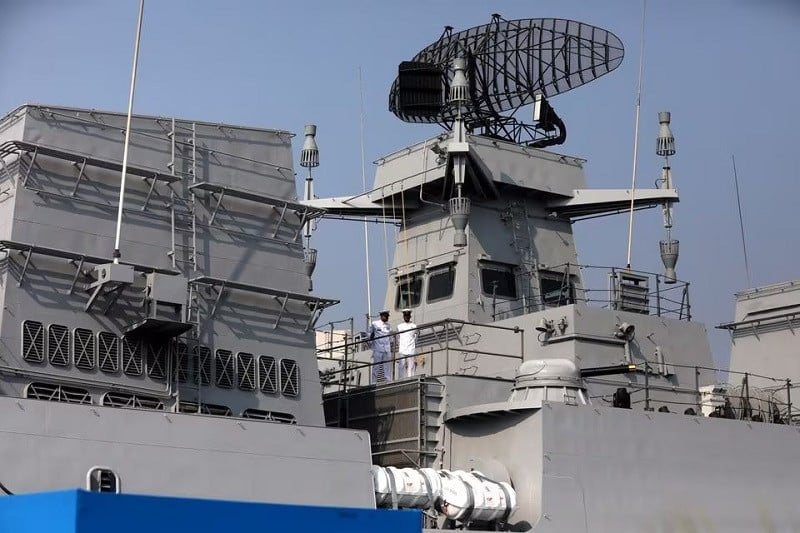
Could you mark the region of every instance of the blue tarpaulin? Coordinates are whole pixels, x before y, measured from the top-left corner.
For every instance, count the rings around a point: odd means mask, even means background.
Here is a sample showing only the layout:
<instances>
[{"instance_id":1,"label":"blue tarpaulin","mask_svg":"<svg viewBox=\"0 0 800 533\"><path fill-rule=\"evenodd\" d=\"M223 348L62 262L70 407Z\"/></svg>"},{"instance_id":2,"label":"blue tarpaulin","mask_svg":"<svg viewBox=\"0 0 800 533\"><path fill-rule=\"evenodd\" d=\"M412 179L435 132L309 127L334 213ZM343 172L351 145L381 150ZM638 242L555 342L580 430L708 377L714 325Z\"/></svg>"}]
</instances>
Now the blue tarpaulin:
<instances>
[{"instance_id":1,"label":"blue tarpaulin","mask_svg":"<svg viewBox=\"0 0 800 533\"><path fill-rule=\"evenodd\" d=\"M418 510L382 510L273 504L88 492L83 490L63 491L9 496L0 498L0 532L90 533L235 533L247 531L331 531L397 533L421 532L421 516Z\"/></svg>"}]
</instances>

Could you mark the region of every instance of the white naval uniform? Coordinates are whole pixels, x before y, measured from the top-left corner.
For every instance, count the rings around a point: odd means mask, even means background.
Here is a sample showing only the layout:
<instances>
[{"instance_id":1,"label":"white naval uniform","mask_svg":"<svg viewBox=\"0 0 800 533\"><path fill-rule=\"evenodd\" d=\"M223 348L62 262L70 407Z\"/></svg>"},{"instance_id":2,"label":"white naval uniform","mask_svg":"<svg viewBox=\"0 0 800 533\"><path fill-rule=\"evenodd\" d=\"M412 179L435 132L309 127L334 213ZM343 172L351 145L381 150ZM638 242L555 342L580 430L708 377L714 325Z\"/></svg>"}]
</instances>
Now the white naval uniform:
<instances>
[{"instance_id":1,"label":"white naval uniform","mask_svg":"<svg viewBox=\"0 0 800 533\"><path fill-rule=\"evenodd\" d=\"M369 337L372 342L373 353L372 358L373 365L371 375L371 383L375 383L391 379L391 325L379 319L371 323Z\"/></svg>"},{"instance_id":2,"label":"white naval uniform","mask_svg":"<svg viewBox=\"0 0 800 533\"><path fill-rule=\"evenodd\" d=\"M413 376L416 365L415 357L416 351L416 342L418 335L417 325L411 321L407 322L403 321L396 328L399 333L398 339L397 376L400 378Z\"/></svg>"}]
</instances>

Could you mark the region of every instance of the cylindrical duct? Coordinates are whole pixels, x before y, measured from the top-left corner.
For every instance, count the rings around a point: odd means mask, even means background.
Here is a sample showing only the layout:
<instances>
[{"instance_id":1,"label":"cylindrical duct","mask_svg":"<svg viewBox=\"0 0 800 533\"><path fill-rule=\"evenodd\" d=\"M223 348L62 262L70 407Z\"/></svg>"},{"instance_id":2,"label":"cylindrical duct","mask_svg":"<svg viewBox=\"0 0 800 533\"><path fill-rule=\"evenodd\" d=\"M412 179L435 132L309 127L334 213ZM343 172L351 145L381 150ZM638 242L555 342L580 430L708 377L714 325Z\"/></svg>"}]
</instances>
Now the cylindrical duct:
<instances>
[{"instance_id":1,"label":"cylindrical duct","mask_svg":"<svg viewBox=\"0 0 800 533\"><path fill-rule=\"evenodd\" d=\"M454 239L454 246L459 247L464 247L467 243L465 229L468 222L470 211L470 199L465 197L454 197L449 200L450 217L455 230Z\"/></svg>"},{"instance_id":2,"label":"cylindrical duct","mask_svg":"<svg viewBox=\"0 0 800 533\"><path fill-rule=\"evenodd\" d=\"M660 251L662 262L665 267L664 279L665 283L670 284L677 282L675 268L679 254L679 241L672 239L660 241Z\"/></svg>"}]
</instances>

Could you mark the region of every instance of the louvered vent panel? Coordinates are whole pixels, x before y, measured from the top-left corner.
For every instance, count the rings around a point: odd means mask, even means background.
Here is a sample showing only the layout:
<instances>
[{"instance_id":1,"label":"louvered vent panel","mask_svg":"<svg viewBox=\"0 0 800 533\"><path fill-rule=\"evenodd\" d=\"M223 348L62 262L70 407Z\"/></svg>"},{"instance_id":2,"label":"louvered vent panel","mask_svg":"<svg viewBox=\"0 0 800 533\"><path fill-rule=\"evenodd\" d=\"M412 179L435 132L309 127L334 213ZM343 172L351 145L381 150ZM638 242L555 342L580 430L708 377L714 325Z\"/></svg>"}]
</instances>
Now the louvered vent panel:
<instances>
[{"instance_id":1,"label":"louvered vent panel","mask_svg":"<svg viewBox=\"0 0 800 533\"><path fill-rule=\"evenodd\" d=\"M41 322L27 320L22 322L22 355L23 359L29 362L44 363L45 345L45 338L44 327Z\"/></svg>"},{"instance_id":2,"label":"louvered vent panel","mask_svg":"<svg viewBox=\"0 0 800 533\"><path fill-rule=\"evenodd\" d=\"M52 365L65 367L69 365L70 341L69 329L65 326L52 324L48 328L47 347L48 359Z\"/></svg>"},{"instance_id":3,"label":"louvered vent panel","mask_svg":"<svg viewBox=\"0 0 800 533\"><path fill-rule=\"evenodd\" d=\"M158 410L164 410L164 405L162 401L155 397L134 394L122 392L109 392L104 395L102 401L102 405L107 406L121 408L132 408Z\"/></svg>"},{"instance_id":4,"label":"louvered vent panel","mask_svg":"<svg viewBox=\"0 0 800 533\"><path fill-rule=\"evenodd\" d=\"M254 356L250 353L240 352L237 355L237 369L238 385L241 390L251 391L255 390L256 380L256 372Z\"/></svg>"},{"instance_id":5,"label":"louvered vent panel","mask_svg":"<svg viewBox=\"0 0 800 533\"><path fill-rule=\"evenodd\" d=\"M232 411L228 406L203 403L200 407L199 413L217 416L232 416ZM198 407L196 402L179 402L179 412L194 414L198 413Z\"/></svg>"},{"instance_id":6,"label":"louvered vent panel","mask_svg":"<svg viewBox=\"0 0 800 533\"><path fill-rule=\"evenodd\" d=\"M170 349L172 345L170 342L152 342L147 344L148 348L147 369L148 375L154 380L162 381L166 380Z\"/></svg>"},{"instance_id":7,"label":"louvered vent panel","mask_svg":"<svg viewBox=\"0 0 800 533\"><path fill-rule=\"evenodd\" d=\"M74 362L76 367L87 370L94 369L96 361L95 352L95 337L91 330L80 328L76 328L73 333Z\"/></svg>"},{"instance_id":8,"label":"louvered vent panel","mask_svg":"<svg viewBox=\"0 0 800 533\"><path fill-rule=\"evenodd\" d=\"M25 391L25 398L34 399L86 405L91 404L91 396L88 390L76 387L66 386L44 383L30 383Z\"/></svg>"},{"instance_id":9,"label":"louvered vent panel","mask_svg":"<svg viewBox=\"0 0 800 533\"><path fill-rule=\"evenodd\" d=\"M219 349L216 352L216 373L215 377L216 385L221 388L233 388L235 371L232 351Z\"/></svg>"},{"instance_id":10,"label":"louvered vent panel","mask_svg":"<svg viewBox=\"0 0 800 533\"><path fill-rule=\"evenodd\" d=\"M175 359L175 369L178 382L183 383L194 383L194 378L191 366L191 361L189 356L187 343L179 342L176 344Z\"/></svg>"},{"instance_id":11,"label":"louvered vent panel","mask_svg":"<svg viewBox=\"0 0 800 533\"><path fill-rule=\"evenodd\" d=\"M281 391L283 395L288 396L295 397L299 395L299 369L295 360L288 359L280 359L280 379Z\"/></svg>"},{"instance_id":12,"label":"louvered vent panel","mask_svg":"<svg viewBox=\"0 0 800 533\"><path fill-rule=\"evenodd\" d=\"M259 386L260 390L265 393L274 394L278 392L278 371L276 361L274 357L263 355L259 357L259 373L258 371Z\"/></svg>"},{"instance_id":13,"label":"louvered vent panel","mask_svg":"<svg viewBox=\"0 0 800 533\"><path fill-rule=\"evenodd\" d=\"M122 337L122 367L124 375L135 376L141 376L143 373L143 344L141 340L137 339L132 339L128 337Z\"/></svg>"},{"instance_id":14,"label":"louvered vent panel","mask_svg":"<svg viewBox=\"0 0 800 533\"><path fill-rule=\"evenodd\" d=\"M280 412L259 410L259 409L248 408L243 411L242 416L244 418L254 419L289 424L296 424L296 418L292 414Z\"/></svg>"},{"instance_id":15,"label":"louvered vent panel","mask_svg":"<svg viewBox=\"0 0 800 533\"><path fill-rule=\"evenodd\" d=\"M114 334L107 332L99 332L97 337L99 360L99 366L100 370L106 373L117 373L119 369L119 338Z\"/></svg>"},{"instance_id":16,"label":"louvered vent panel","mask_svg":"<svg viewBox=\"0 0 800 533\"><path fill-rule=\"evenodd\" d=\"M202 385L211 385L212 361L211 352L209 348L204 346L199 346L192 349L195 362L195 368L197 368L197 377Z\"/></svg>"}]
</instances>

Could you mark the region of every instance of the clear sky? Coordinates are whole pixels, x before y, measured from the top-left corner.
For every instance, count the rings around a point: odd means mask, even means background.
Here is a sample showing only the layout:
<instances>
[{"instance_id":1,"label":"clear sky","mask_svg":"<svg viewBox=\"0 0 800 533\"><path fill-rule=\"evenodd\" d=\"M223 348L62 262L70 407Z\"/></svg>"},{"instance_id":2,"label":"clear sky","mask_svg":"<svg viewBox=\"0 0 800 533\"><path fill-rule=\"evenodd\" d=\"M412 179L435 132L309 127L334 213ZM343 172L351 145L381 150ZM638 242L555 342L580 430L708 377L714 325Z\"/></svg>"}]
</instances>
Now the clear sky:
<instances>
[{"instance_id":1,"label":"clear sky","mask_svg":"<svg viewBox=\"0 0 800 533\"><path fill-rule=\"evenodd\" d=\"M316 192L321 197L361 191L360 111L358 69L363 71L367 181L372 183L374 159L436 133L436 127L404 124L387 111L388 91L399 64L439 37L445 24L460 30L488 22L494 11L509 19L551 17L575 19L613 31L626 45L626 58L615 72L551 101L569 128L567 143L556 150L588 159L587 176L590 187L629 188L631 176L635 94L642 2L635 0L554 0L489 2L472 0L329 1L146 0L135 111L140 113L290 130L301 134L304 124L317 123L322 165L317 169ZM674 236L682 242L677 274L692 284L692 315L708 325L716 361L727 365L729 345L728 335L712 327L733 317L733 292L747 287L732 178L731 154L736 154L753 285L800 278L800 235L795 207L800 196L798 145L800 81L800 3L793 0L648 0L638 183L649 187L659 175L661 163L654 152L658 110L671 110L678 151L671 165L682 200L675 210ZM45 103L121 111L126 110L138 0L0 0L0 115L24 103ZM343 301L323 316L323 321L365 314L363 226L355 222L323 221L313 240L320 253L315 279L316 293ZM627 218L621 215L576 224L580 260L584 263L625 266ZM636 214L633 267L661 272L657 241L663 237L660 212L652 210ZM382 227L372 230L373 308L382 307L386 283Z\"/></svg>"}]
</instances>

